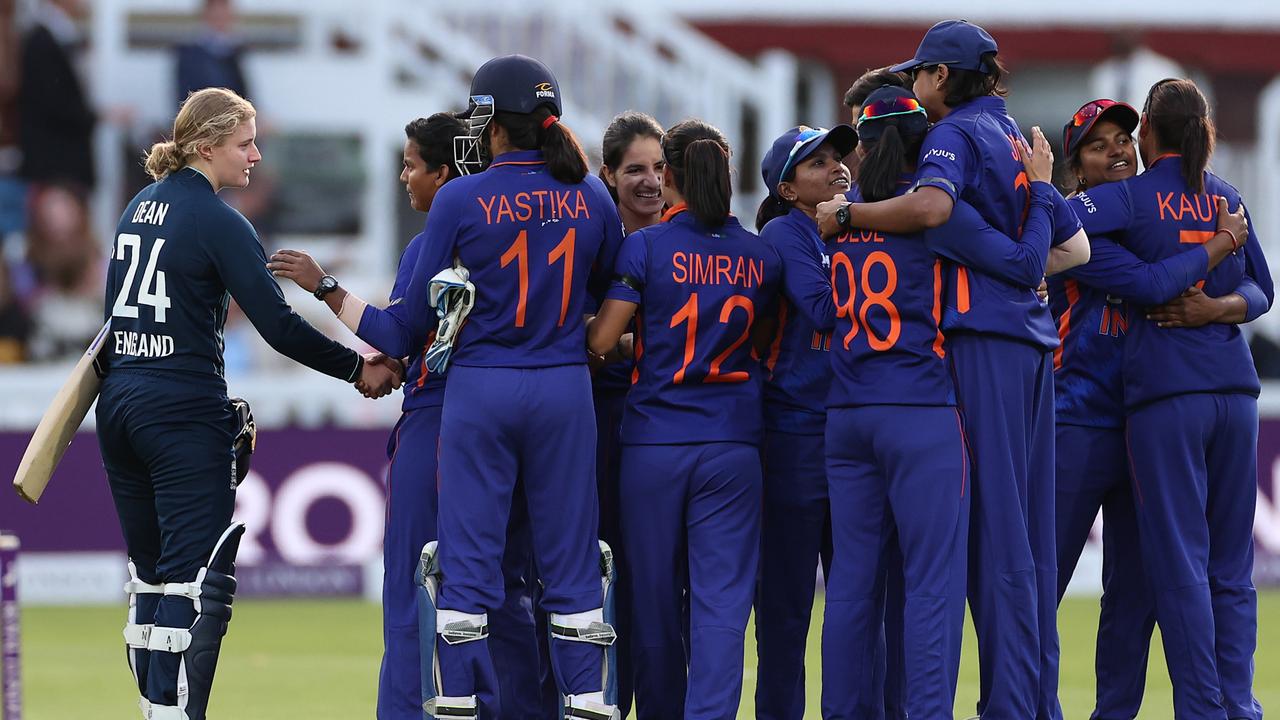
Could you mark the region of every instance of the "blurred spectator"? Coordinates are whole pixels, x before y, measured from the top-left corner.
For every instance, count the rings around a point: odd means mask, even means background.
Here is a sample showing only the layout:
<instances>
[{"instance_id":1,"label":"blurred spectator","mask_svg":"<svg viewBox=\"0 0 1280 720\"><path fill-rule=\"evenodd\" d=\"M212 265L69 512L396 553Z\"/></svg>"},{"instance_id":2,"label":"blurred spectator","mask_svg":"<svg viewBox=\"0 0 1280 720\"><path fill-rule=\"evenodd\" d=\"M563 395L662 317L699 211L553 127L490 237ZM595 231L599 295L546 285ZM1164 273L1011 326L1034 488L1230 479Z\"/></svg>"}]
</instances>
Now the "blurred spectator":
<instances>
[{"instance_id":1,"label":"blurred spectator","mask_svg":"<svg viewBox=\"0 0 1280 720\"><path fill-rule=\"evenodd\" d=\"M29 359L46 361L70 358L80 354L96 334L103 321L103 291L105 271L98 243L90 230L87 208L82 196L66 187L51 184L32 192L28 234L28 259L40 285L31 300L34 329L29 346Z\"/></svg>"},{"instance_id":2,"label":"blurred spectator","mask_svg":"<svg viewBox=\"0 0 1280 720\"><path fill-rule=\"evenodd\" d=\"M176 98L179 105L191 92L208 87L223 87L231 90L246 98L251 98L241 65L242 44L234 34L235 13L231 0L205 0L203 15L204 26L199 35L191 42L177 46Z\"/></svg>"},{"instance_id":3,"label":"blurred spectator","mask_svg":"<svg viewBox=\"0 0 1280 720\"><path fill-rule=\"evenodd\" d=\"M19 64L21 42L16 27L16 0L0 0L0 240L11 234L22 230L25 225L25 185L17 176L21 155L18 145L18 110L17 95L20 81Z\"/></svg>"},{"instance_id":4,"label":"blurred spectator","mask_svg":"<svg viewBox=\"0 0 1280 720\"><path fill-rule=\"evenodd\" d=\"M87 17L87 0L42 0L36 7L33 25L24 37L21 58L21 78L18 97L21 158L21 176L34 183L72 183L81 193L92 190L96 180L92 139L97 117L89 102L77 65L86 41L78 23Z\"/></svg>"},{"instance_id":5,"label":"blurred spectator","mask_svg":"<svg viewBox=\"0 0 1280 720\"><path fill-rule=\"evenodd\" d=\"M8 265L0 257L0 364L11 364L27 361L27 345L32 329L31 317L17 300L11 284Z\"/></svg>"}]
</instances>

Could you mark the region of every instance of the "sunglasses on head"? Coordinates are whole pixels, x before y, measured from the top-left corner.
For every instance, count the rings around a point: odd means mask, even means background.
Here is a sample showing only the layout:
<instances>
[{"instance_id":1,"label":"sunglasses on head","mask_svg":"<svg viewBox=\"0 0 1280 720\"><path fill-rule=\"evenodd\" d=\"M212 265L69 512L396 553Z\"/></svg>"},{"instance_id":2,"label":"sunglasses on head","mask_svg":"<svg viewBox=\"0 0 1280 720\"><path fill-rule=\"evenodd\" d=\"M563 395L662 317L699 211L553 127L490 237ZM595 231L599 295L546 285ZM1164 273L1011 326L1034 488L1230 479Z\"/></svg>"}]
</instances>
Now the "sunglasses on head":
<instances>
[{"instance_id":1,"label":"sunglasses on head","mask_svg":"<svg viewBox=\"0 0 1280 720\"><path fill-rule=\"evenodd\" d=\"M864 121L916 113L925 114L925 110L915 98L895 97L877 101L864 106L858 120L859 127Z\"/></svg>"}]
</instances>

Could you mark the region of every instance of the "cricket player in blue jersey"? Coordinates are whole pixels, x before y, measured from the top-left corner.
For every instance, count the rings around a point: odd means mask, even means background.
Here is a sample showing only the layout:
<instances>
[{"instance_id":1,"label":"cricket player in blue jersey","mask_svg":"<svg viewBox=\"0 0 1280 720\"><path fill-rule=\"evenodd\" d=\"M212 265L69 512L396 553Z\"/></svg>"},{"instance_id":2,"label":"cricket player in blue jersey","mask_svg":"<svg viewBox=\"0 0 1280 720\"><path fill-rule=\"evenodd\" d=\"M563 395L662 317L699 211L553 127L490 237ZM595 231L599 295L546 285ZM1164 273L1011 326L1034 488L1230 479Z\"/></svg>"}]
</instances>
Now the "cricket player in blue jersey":
<instances>
[{"instance_id":1,"label":"cricket player in blue jersey","mask_svg":"<svg viewBox=\"0 0 1280 720\"><path fill-rule=\"evenodd\" d=\"M761 240L770 245L782 260L781 300L778 305L778 328L765 358L763 470L764 500L761 533L761 564L755 603L758 666L755 704L757 719L798 719L803 716L805 699L805 649L815 589L815 568L821 563L824 577L830 574L832 547L830 510L824 461L825 402L830 383L830 331L835 319L826 254L814 218L818 204L849 188L850 174L842 160L856 145L856 133L850 125L839 125L830 130L798 126L779 135L762 161L761 171L768 193L756 217Z\"/></svg>"},{"instance_id":2,"label":"cricket player in blue jersey","mask_svg":"<svg viewBox=\"0 0 1280 720\"><path fill-rule=\"evenodd\" d=\"M593 374L592 383L597 425L597 484L599 497L600 537L613 549L617 576L615 596L617 641L618 708L624 719L629 714L633 692L630 656L629 593L627 570L627 550L621 543L621 516L619 480L621 463L621 422L633 370L632 362L616 362L601 367ZM662 176L665 165L661 145L663 130L654 118L644 113L629 111L616 116L603 133L601 177L616 202L626 235L659 222L665 205L661 190Z\"/></svg>"},{"instance_id":3,"label":"cricket player in blue jersey","mask_svg":"<svg viewBox=\"0 0 1280 720\"><path fill-rule=\"evenodd\" d=\"M1233 237L1242 237L1247 230L1242 208L1235 213L1218 213L1219 229L1229 228L1193 251L1174 255L1157 263L1146 263L1106 236L1090 234L1090 262L1048 279L1051 309L1058 325L1061 344L1054 354L1056 425L1056 519L1059 601L1064 594L1100 509L1103 516L1103 590L1095 656L1096 698L1093 720L1131 720L1139 713L1145 682L1150 637L1155 624L1154 601L1143 569L1125 445L1121 353L1133 302L1189 325L1246 320L1249 309L1265 310L1267 303L1256 283L1246 276L1236 291L1220 298L1209 298L1193 285L1234 249ZM1063 144L1076 192L1136 176L1139 162L1132 134L1140 122L1137 111L1123 103L1101 98L1084 104L1064 126ZM1194 293L1179 298L1190 287Z\"/></svg>"},{"instance_id":4,"label":"cricket player in blue jersey","mask_svg":"<svg viewBox=\"0 0 1280 720\"><path fill-rule=\"evenodd\" d=\"M392 432L388 445L387 510L384 537L383 619L384 653L379 676L378 717L382 720L421 718L423 702L419 624L414 575L424 544L437 539L437 456L445 374L429 370L425 353L434 338L431 334L415 343L403 366L405 375L403 413ZM527 515L524 507L513 507L503 568L507 598L494 613L491 636L496 648L494 660L504 704L511 718L539 718L539 667L534 624L528 603L530 585ZM363 340L378 349L394 341L407 313L434 313L431 307L411 308L403 300L423 244L424 233L417 234L402 253L388 307L374 308L342 287L305 252L284 249L272 255L269 267L277 277L287 277L319 298ZM440 187L461 175L454 160L454 138L466 133L464 124L450 113L438 113L407 124L401 176L412 208L427 214Z\"/></svg>"},{"instance_id":5,"label":"cricket player in blue jersey","mask_svg":"<svg viewBox=\"0 0 1280 720\"><path fill-rule=\"evenodd\" d=\"M292 312L266 266L266 257L251 224L216 195L222 188L247 186L252 168L262 159L255 143L255 111L251 104L226 89L206 89L188 96L175 119L172 140L153 145L145 165L155 181L132 199L119 221L107 274L105 315L110 321L103 380L96 410L99 443L129 557L129 617L124 632L129 662L138 686L143 717L158 720L204 720L216 665L235 593L234 560L244 525L231 522L236 485L247 471L247 448L251 446L251 418L230 402L223 374L222 335L229 299L233 298L272 348L309 367L347 382L356 382L372 396L390 391L392 370L364 362L357 353L325 337Z\"/></svg>"},{"instance_id":6,"label":"cricket player in blue jersey","mask_svg":"<svg viewBox=\"0 0 1280 720\"><path fill-rule=\"evenodd\" d=\"M974 457L969 580L969 598L979 643L981 692L978 709L986 718L1060 718L1057 700L1056 574L1053 525L1053 393L1049 352L1059 343L1048 310L1033 294L964 265L951 266L943 322L949 362ZM963 21L945 21L930 28L913 58L890 69L913 72L915 94L935 123L922 146L914 192L875 203L826 202L818 214L824 237L835 233L840 227L906 233L941 227L951 217L958 199L967 200L990 225L1011 239L1020 240L1034 192L1018 149L1023 140L1017 125L1007 114L1001 82L1004 73L994 39L981 28ZM1047 273L1087 261L1088 239L1075 222L1055 220L1051 239L1056 246L1044 262ZM1053 213L1069 219L1066 209Z\"/></svg>"},{"instance_id":7,"label":"cricket player in blue jersey","mask_svg":"<svg viewBox=\"0 0 1280 720\"><path fill-rule=\"evenodd\" d=\"M636 317L635 372L623 419L621 489L624 541L630 553L636 711L638 719L733 719L737 714L741 694L745 632L755 587L760 548L761 478L760 454L762 369L753 352L752 334L776 292L783 268L776 252L730 215L729 146L718 130L696 119L671 127L664 136L664 194L670 207L662 223L629 235L615 265L615 279L589 331L590 350L600 356L612 352L631 319ZM686 597L689 615L687 652L682 630Z\"/></svg>"},{"instance_id":8,"label":"cricket player in blue jersey","mask_svg":"<svg viewBox=\"0 0 1280 720\"><path fill-rule=\"evenodd\" d=\"M450 368L441 423L439 462L439 545L424 551L424 565L442 578L428 608L436 617L439 688L428 709L436 718L503 717L488 639L488 614L501 604L505 595L501 566L516 481L522 483L530 517L533 552L543 587L539 605L549 614L550 654L566 717L607 719L616 712L605 650L616 638L606 619L602 566L612 576L611 553L603 553L596 535L595 436L583 321L589 280L603 288L623 233L617 210L600 179L588 175L585 156L573 133L560 123L560 89L549 68L533 58L511 54L486 62L473 77L468 134L454 147L461 170L488 167L444 185L437 194L405 300L410 309L434 304L443 317L427 361ZM414 339L427 336L437 317L419 312L403 319L398 340L383 349L393 355L408 354ZM441 286L465 290L455 306Z\"/></svg>"},{"instance_id":9,"label":"cricket player in blue jersey","mask_svg":"<svg viewBox=\"0 0 1280 720\"><path fill-rule=\"evenodd\" d=\"M1122 374L1126 419L1126 436L1142 552L1173 683L1176 717L1261 719L1263 710L1252 693L1253 653L1256 646L1257 604L1251 577L1253 561L1252 522L1256 503L1257 375L1245 340L1235 324L1210 324L1199 327L1163 327L1144 313L1133 313L1123 351ZM1214 130L1207 101L1190 80L1164 80L1151 87L1139 126L1139 148L1148 171L1130 180L1093 187L1070 200L1089 232L1113 237L1143 261L1155 262L1198 250L1218 234L1217 215L1242 203L1237 190L1205 169L1213 148ZM1247 274L1257 283L1269 307L1274 287L1252 226L1246 238L1232 238L1237 249L1203 277L1203 294L1214 297L1232 292Z\"/></svg>"}]
</instances>

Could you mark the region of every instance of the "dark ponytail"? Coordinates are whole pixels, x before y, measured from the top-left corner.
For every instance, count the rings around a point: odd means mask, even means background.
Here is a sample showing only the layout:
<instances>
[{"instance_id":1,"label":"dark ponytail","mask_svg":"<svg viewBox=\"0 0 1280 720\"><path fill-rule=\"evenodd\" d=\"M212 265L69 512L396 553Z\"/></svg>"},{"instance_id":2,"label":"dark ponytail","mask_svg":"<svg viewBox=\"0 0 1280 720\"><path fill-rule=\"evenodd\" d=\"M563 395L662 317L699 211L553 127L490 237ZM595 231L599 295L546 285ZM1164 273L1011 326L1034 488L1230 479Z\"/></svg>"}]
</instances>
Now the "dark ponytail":
<instances>
[{"instance_id":1,"label":"dark ponytail","mask_svg":"<svg viewBox=\"0 0 1280 720\"><path fill-rule=\"evenodd\" d=\"M663 139L663 154L668 166L672 170L677 191L684 197L690 211L701 224L710 227L718 227L724 224L730 213L730 204L732 192L729 162L730 149L721 132L716 128L700 120L693 119L680 122L668 130Z\"/></svg>"},{"instance_id":2,"label":"dark ponytail","mask_svg":"<svg viewBox=\"0 0 1280 720\"><path fill-rule=\"evenodd\" d=\"M772 194L768 194L762 202L757 212L756 219L756 224L757 232L762 231L765 225L770 221L776 218L788 214L792 208L793 204Z\"/></svg>"},{"instance_id":3,"label":"dark ponytail","mask_svg":"<svg viewBox=\"0 0 1280 720\"><path fill-rule=\"evenodd\" d=\"M1189 79L1166 79L1154 84L1149 92L1144 111L1159 150L1177 152L1181 155L1181 172L1184 182L1194 194L1204 193L1204 174L1215 146L1216 129L1209 115L1208 102L1197 86Z\"/></svg>"},{"instance_id":4,"label":"dark ponytail","mask_svg":"<svg viewBox=\"0 0 1280 720\"><path fill-rule=\"evenodd\" d=\"M857 169L857 184L864 201L873 202L893 197L896 193L898 182L904 171L915 164L924 138L924 131L913 132L899 122L899 117L885 120L867 122L883 122L884 126L875 140L871 142L863 141L865 153Z\"/></svg>"},{"instance_id":5,"label":"dark ponytail","mask_svg":"<svg viewBox=\"0 0 1280 720\"><path fill-rule=\"evenodd\" d=\"M580 143L572 131L558 120L551 121L552 114L548 106L544 105L527 114L496 111L491 122L502 126L507 131L510 144L521 150L542 150L548 173L561 183L574 184L582 182L588 172L587 158Z\"/></svg>"}]
</instances>

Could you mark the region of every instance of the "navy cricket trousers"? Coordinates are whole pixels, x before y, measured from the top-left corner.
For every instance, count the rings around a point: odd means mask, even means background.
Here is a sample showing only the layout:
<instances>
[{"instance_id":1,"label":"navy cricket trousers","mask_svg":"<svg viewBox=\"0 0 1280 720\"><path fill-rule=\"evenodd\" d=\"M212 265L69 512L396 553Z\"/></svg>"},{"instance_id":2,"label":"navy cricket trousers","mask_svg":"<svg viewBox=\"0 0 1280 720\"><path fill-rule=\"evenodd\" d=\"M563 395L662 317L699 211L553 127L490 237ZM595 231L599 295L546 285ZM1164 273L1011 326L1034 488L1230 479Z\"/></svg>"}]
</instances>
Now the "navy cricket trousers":
<instances>
[{"instance_id":1,"label":"navy cricket trousers","mask_svg":"<svg viewBox=\"0 0 1280 720\"><path fill-rule=\"evenodd\" d=\"M758 720L800 720L805 712L805 653L816 586L816 570L820 562L826 578L830 576L832 549L831 511L828 496L823 436L768 431L763 445L764 495L761 535L761 564L755 600L757 656L756 716Z\"/></svg>"},{"instance_id":2,"label":"navy cricket trousers","mask_svg":"<svg viewBox=\"0 0 1280 720\"><path fill-rule=\"evenodd\" d=\"M377 710L378 720L419 720L423 719L419 625L414 575L424 543L437 539L437 453L442 407L438 406L408 410L400 417L388 443L387 507L384 536L383 623L384 652L379 674ZM529 603L529 585L532 581L527 518L523 507L515 507L512 514L502 567L506 593L503 603L491 613L490 638L505 716L518 720L539 719L539 662L534 622Z\"/></svg>"},{"instance_id":3,"label":"navy cricket trousers","mask_svg":"<svg viewBox=\"0 0 1280 720\"><path fill-rule=\"evenodd\" d=\"M978 643L980 686L979 713L988 720L1055 720L1062 716L1057 697L1056 559L1054 496L1054 395L1050 353L1029 344L990 335L958 333L947 338L947 355L973 460L968 582L968 596Z\"/></svg>"},{"instance_id":4,"label":"navy cricket trousers","mask_svg":"<svg viewBox=\"0 0 1280 720\"><path fill-rule=\"evenodd\" d=\"M624 445L621 481L624 541L630 552L635 708L639 720L731 720L736 719L741 693L746 625L750 615L759 558L761 499L760 452L755 445L737 442L712 442L683 445ZM684 612L686 591L689 616L687 665L684 635Z\"/></svg>"},{"instance_id":5,"label":"navy cricket trousers","mask_svg":"<svg viewBox=\"0 0 1280 720\"><path fill-rule=\"evenodd\" d=\"M970 500L969 459L959 415L954 407L872 405L828 410L826 454L834 543L834 559L828 584L823 631L823 718L854 720L883 716L885 691L876 685L878 649L882 641L885 585L895 533L901 552L904 583L903 642L906 715L927 720L952 718L963 629Z\"/></svg>"},{"instance_id":6,"label":"navy cricket trousers","mask_svg":"<svg viewBox=\"0 0 1280 720\"><path fill-rule=\"evenodd\" d=\"M1263 710L1252 693L1253 662L1257 633L1257 597L1251 580L1254 554L1253 525L1257 496L1257 400L1250 395L1201 393L1175 396L1145 405L1128 415L1127 436L1144 563L1155 595L1156 612L1173 687L1175 717L1181 720L1260 720Z\"/></svg>"},{"instance_id":7,"label":"navy cricket trousers","mask_svg":"<svg viewBox=\"0 0 1280 720\"><path fill-rule=\"evenodd\" d=\"M503 604L506 592L501 563L518 479L524 488L536 568L543 587L538 603L545 612L571 614L600 609L602 604L595 467L595 421L586 364L529 369L452 366L447 384L440 439L439 525L442 583L438 607L468 614L492 613ZM437 641L443 677L443 695L454 696L478 695L481 718L509 717L500 707L490 639L451 645ZM552 639L549 655L562 695L601 692L605 653L599 645Z\"/></svg>"},{"instance_id":8,"label":"navy cricket trousers","mask_svg":"<svg viewBox=\"0 0 1280 720\"><path fill-rule=\"evenodd\" d=\"M1103 516L1103 543L1102 596L1095 655L1096 703L1091 720L1131 720L1137 716L1143 697L1150 641L1155 622L1154 600L1142 564L1134 502L1122 429L1063 424L1056 427L1056 518L1059 602L1064 594L1100 509Z\"/></svg>"},{"instance_id":9,"label":"navy cricket trousers","mask_svg":"<svg viewBox=\"0 0 1280 720\"><path fill-rule=\"evenodd\" d=\"M191 583L208 560L215 544L230 523L234 507L235 468L232 447L235 420L223 385L143 372L115 370L104 379L96 408L97 432L104 464L129 557L143 583ZM189 598L173 595L142 594L138 599L136 623L175 628L190 628L195 619L195 609ZM176 706L180 654L151 651L145 680L147 699L154 704Z\"/></svg>"}]
</instances>

